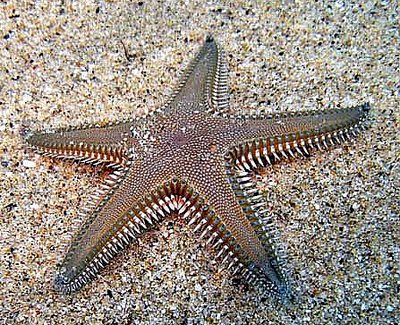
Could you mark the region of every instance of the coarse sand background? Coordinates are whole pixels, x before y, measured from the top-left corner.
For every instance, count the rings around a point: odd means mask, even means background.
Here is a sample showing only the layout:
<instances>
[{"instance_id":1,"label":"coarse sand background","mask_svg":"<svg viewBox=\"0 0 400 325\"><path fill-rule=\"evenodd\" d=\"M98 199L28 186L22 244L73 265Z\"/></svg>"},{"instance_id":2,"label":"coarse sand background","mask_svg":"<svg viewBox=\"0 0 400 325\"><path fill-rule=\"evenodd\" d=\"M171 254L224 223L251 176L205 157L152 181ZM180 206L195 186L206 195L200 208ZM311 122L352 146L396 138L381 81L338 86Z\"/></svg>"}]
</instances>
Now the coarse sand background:
<instances>
[{"instance_id":1,"label":"coarse sand background","mask_svg":"<svg viewBox=\"0 0 400 325\"><path fill-rule=\"evenodd\" d=\"M0 212L0 324L280 324L394 324L399 322L399 158L400 79L399 10L395 1L326 2L286 1L282 4L235 1L236 5L214 2L175 1L167 2L67 1L4 1L0 3ZM28 150L20 134L24 128L47 129L96 121L102 123L143 113L162 104L172 92L180 73L197 51L208 33L212 33L226 51L230 70L231 110L259 107L271 112L297 111L306 109L344 107L370 102L373 112L372 126L355 141L340 148L316 153L309 159L300 159L271 167L259 182L286 245L296 299L292 306L286 307L264 298L254 288L235 278L213 261L211 254L182 221L173 216L129 249L93 282L73 296L62 296L52 289L54 273L76 228L84 221L77 213L104 174L82 165L42 158Z\"/></svg>"}]
</instances>

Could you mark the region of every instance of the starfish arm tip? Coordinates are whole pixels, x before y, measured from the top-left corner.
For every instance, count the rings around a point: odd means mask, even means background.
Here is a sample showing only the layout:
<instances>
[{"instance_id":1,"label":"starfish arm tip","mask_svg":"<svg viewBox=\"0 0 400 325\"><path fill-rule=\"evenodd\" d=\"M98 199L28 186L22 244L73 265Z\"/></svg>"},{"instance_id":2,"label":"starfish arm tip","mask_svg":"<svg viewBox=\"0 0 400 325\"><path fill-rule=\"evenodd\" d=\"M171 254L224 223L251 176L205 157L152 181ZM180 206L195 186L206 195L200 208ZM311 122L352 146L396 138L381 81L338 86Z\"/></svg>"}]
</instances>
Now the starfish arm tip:
<instances>
[{"instance_id":1,"label":"starfish arm tip","mask_svg":"<svg viewBox=\"0 0 400 325\"><path fill-rule=\"evenodd\" d=\"M210 33L206 35L206 39L204 40L208 43L211 42L215 42L215 40L212 34Z\"/></svg>"}]
</instances>

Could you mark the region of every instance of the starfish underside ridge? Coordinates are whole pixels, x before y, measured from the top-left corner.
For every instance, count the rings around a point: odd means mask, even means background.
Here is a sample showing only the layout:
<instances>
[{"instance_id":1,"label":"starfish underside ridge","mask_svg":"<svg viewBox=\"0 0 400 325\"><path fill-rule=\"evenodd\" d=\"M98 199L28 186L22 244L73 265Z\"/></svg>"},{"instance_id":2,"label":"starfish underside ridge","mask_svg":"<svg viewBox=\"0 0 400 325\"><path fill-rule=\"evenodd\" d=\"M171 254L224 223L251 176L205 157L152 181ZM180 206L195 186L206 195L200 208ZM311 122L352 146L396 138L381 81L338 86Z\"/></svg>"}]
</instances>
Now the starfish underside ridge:
<instances>
[{"instance_id":1,"label":"starfish underside ridge","mask_svg":"<svg viewBox=\"0 0 400 325\"><path fill-rule=\"evenodd\" d=\"M308 156L314 151L341 144L355 137L365 125L369 109L369 104L344 109L322 110L271 115L261 111L243 111L231 114L228 104L228 69L223 51L210 35L186 71L172 98L162 107L143 117L138 117L104 126L95 125L44 132L30 132L26 140L36 152L52 157L108 166L113 169L82 210L87 218L72 242L55 279L55 289L67 294L77 291L94 278L117 255L144 233L161 222L172 213L176 213L193 227L193 231L211 247L219 260L234 272L238 272L269 295L284 301L291 300L292 293L283 251L277 237L277 230L271 217L265 207L265 198L253 182L254 174L260 169L285 159Z\"/></svg>"}]
</instances>

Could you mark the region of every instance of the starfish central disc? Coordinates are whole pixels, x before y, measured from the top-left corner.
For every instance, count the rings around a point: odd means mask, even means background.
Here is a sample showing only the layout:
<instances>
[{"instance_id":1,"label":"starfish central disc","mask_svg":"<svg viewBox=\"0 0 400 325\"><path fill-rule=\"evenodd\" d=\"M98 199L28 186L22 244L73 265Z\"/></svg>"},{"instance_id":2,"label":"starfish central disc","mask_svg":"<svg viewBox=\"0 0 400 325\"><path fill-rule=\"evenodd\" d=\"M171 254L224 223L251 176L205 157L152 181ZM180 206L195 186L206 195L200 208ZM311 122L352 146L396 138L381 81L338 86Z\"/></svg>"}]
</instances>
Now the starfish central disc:
<instances>
[{"instance_id":1,"label":"starfish central disc","mask_svg":"<svg viewBox=\"0 0 400 325\"><path fill-rule=\"evenodd\" d=\"M172 135L171 138L170 142L172 146L176 147L180 147L188 144L189 140L189 138L187 134L182 131L178 131Z\"/></svg>"}]
</instances>

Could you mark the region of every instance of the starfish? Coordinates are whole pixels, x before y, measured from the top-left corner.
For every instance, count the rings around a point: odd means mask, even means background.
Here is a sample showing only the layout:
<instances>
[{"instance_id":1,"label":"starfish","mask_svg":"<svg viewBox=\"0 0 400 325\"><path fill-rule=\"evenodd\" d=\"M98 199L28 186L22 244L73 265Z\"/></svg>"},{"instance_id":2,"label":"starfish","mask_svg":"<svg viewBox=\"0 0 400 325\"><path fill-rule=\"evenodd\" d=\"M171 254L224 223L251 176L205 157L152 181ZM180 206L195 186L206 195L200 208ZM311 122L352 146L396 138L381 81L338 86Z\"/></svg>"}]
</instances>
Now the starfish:
<instances>
[{"instance_id":1,"label":"starfish","mask_svg":"<svg viewBox=\"0 0 400 325\"><path fill-rule=\"evenodd\" d=\"M170 100L162 107L144 116L113 123L106 126L90 125L45 132L29 132L26 137L28 144L37 152L50 157L69 159L90 164L102 164L111 168L111 172L83 208L87 220L75 236L55 278L55 289L65 294L76 292L93 279L118 254L139 237L173 213L184 219L200 237L204 239L219 260L233 272L238 272L266 294L285 302L291 300L293 296L283 250L277 237L274 222L265 207L265 198L253 182L254 175L261 169L285 159L307 156L312 152L343 143L355 137L363 127L369 111L368 103L349 108L269 115L262 110L234 112L229 109L228 70L224 52L211 36L207 36L204 44L184 74L183 78Z\"/></svg>"}]
</instances>

